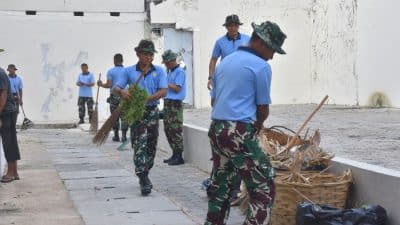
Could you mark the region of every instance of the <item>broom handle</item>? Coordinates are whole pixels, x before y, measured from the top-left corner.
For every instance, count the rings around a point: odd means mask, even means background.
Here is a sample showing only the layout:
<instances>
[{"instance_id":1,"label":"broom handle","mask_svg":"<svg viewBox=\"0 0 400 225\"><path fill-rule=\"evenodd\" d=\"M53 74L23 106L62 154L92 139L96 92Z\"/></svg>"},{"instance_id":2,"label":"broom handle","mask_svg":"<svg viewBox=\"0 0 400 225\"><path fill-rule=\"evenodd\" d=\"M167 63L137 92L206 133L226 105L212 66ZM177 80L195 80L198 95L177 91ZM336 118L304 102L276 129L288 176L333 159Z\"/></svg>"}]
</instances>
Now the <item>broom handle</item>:
<instances>
[{"instance_id":1,"label":"broom handle","mask_svg":"<svg viewBox=\"0 0 400 225\"><path fill-rule=\"evenodd\" d=\"M326 95L315 110L311 113L303 124L300 128L296 133L289 143L285 149L281 151L276 154L277 155L281 154L283 152L288 151L286 150L290 149L297 139L297 138L307 124L312 118L320 109L326 101L328 99L328 95Z\"/></svg>"},{"instance_id":2,"label":"broom handle","mask_svg":"<svg viewBox=\"0 0 400 225\"><path fill-rule=\"evenodd\" d=\"M99 85L97 88L96 100L96 104L98 104L99 91L100 87ZM101 73L99 73L99 79L97 80L101 80Z\"/></svg>"}]
</instances>

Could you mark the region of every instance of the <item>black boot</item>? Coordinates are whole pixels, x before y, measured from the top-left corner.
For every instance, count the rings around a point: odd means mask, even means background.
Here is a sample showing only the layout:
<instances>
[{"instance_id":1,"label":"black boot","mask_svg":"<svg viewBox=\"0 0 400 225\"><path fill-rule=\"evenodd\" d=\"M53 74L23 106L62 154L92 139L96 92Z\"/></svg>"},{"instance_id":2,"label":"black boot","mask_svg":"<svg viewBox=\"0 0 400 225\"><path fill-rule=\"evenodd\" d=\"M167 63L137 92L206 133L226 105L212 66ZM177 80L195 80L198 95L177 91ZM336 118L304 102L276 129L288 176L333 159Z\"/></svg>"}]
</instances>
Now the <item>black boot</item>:
<instances>
[{"instance_id":1,"label":"black boot","mask_svg":"<svg viewBox=\"0 0 400 225\"><path fill-rule=\"evenodd\" d=\"M81 117L78 123L79 124L83 124L84 123L84 119Z\"/></svg>"},{"instance_id":2,"label":"black boot","mask_svg":"<svg viewBox=\"0 0 400 225\"><path fill-rule=\"evenodd\" d=\"M122 130L122 137L121 141L123 142L127 141L127 136L126 136L127 134L127 130Z\"/></svg>"},{"instance_id":3,"label":"black boot","mask_svg":"<svg viewBox=\"0 0 400 225\"><path fill-rule=\"evenodd\" d=\"M141 190L141 194L144 196L146 196L150 194L151 193L152 185L150 180L149 179L147 174L140 174L139 177L139 182Z\"/></svg>"},{"instance_id":4,"label":"black boot","mask_svg":"<svg viewBox=\"0 0 400 225\"><path fill-rule=\"evenodd\" d=\"M114 137L111 139L115 142L119 142L120 141L119 134L118 130L114 130Z\"/></svg>"},{"instance_id":5,"label":"black boot","mask_svg":"<svg viewBox=\"0 0 400 225\"><path fill-rule=\"evenodd\" d=\"M182 157L182 153L178 153L174 154L172 158L171 159L170 161L169 159L168 165L179 165L184 164L184 161Z\"/></svg>"},{"instance_id":6,"label":"black boot","mask_svg":"<svg viewBox=\"0 0 400 225\"><path fill-rule=\"evenodd\" d=\"M168 163L174 158L175 154L172 155L172 156L167 159L164 159L163 161L164 163Z\"/></svg>"}]
</instances>

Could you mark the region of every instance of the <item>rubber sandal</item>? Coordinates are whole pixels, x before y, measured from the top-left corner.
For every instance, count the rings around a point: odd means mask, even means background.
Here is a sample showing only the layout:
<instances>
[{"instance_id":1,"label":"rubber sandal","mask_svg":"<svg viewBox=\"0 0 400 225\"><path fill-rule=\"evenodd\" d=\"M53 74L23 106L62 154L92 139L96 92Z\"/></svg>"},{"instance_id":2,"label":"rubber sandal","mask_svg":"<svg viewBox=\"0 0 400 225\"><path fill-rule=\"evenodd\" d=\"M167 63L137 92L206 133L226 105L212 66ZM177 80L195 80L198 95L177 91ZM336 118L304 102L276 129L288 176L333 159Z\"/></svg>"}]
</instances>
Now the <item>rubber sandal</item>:
<instances>
[{"instance_id":1,"label":"rubber sandal","mask_svg":"<svg viewBox=\"0 0 400 225\"><path fill-rule=\"evenodd\" d=\"M13 177L3 176L1 180L0 181L0 182L5 183L9 183L15 180L15 177Z\"/></svg>"}]
</instances>

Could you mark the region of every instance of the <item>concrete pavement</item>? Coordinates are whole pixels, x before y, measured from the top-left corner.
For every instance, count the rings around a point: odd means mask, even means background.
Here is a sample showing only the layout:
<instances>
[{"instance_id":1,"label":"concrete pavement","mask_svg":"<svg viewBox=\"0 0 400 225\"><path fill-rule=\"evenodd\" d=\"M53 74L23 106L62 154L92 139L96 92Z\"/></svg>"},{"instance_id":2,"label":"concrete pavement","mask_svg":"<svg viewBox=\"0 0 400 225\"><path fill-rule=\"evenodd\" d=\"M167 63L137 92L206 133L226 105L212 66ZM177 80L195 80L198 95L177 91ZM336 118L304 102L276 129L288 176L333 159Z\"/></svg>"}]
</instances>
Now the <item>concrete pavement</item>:
<instances>
[{"instance_id":1,"label":"concrete pavement","mask_svg":"<svg viewBox=\"0 0 400 225\"><path fill-rule=\"evenodd\" d=\"M69 197L68 193L51 161L50 155L38 141L30 138L23 138L20 142L21 153L23 157L19 164L21 180L6 184L0 183L0 225L59 225L84 225L84 223Z\"/></svg>"}]
</instances>

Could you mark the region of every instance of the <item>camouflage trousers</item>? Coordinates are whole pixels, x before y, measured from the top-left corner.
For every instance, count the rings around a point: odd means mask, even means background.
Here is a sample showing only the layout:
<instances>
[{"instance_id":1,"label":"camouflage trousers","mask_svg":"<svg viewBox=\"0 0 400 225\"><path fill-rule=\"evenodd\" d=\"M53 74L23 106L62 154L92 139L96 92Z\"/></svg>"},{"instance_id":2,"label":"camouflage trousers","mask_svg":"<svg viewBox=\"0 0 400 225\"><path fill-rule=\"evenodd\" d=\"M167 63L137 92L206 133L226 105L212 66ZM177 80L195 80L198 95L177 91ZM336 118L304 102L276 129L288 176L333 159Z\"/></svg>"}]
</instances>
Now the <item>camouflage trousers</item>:
<instances>
[{"instance_id":1,"label":"camouflage trousers","mask_svg":"<svg viewBox=\"0 0 400 225\"><path fill-rule=\"evenodd\" d=\"M110 106L110 109L111 113L119 106L120 102L120 96L114 95L115 94L110 94L110 96L107 100ZM122 120L122 112L120 115L120 119L117 120L113 127L113 130L116 132L118 132L121 127L122 132L123 131L127 131L129 126L127 123Z\"/></svg>"},{"instance_id":2,"label":"camouflage trousers","mask_svg":"<svg viewBox=\"0 0 400 225\"><path fill-rule=\"evenodd\" d=\"M164 125L164 129L167 139L172 150L174 154L183 152L183 114L182 101L176 100L171 100L165 99L164 104L164 109L163 111L164 115L163 119Z\"/></svg>"},{"instance_id":3,"label":"camouflage trousers","mask_svg":"<svg viewBox=\"0 0 400 225\"><path fill-rule=\"evenodd\" d=\"M214 120L211 124L208 135L209 135L213 158L213 170L208 207L207 219L204 225L224 225L229 215L230 205L228 198L232 181L238 172L240 177L246 185L250 198L249 205L246 218L243 225L265 225L269 223L271 214L271 210L275 195L275 187L273 179L274 175L273 169L270 164L269 158L261 148L256 134L256 130L253 125L239 122L225 121L220 121Z\"/></svg>"},{"instance_id":4,"label":"camouflage trousers","mask_svg":"<svg viewBox=\"0 0 400 225\"><path fill-rule=\"evenodd\" d=\"M153 107L148 107L145 112L143 119L134 123L131 127L131 139L132 147L134 150L134 154L133 159L135 167L135 172L137 175L144 174L148 174L153 166L156 153L157 140L159 135L158 129L159 129L159 109L155 106Z\"/></svg>"},{"instance_id":5,"label":"camouflage trousers","mask_svg":"<svg viewBox=\"0 0 400 225\"><path fill-rule=\"evenodd\" d=\"M87 109L89 118L89 120L91 120L93 113L93 108L94 102L92 97L79 97L78 99L79 117L81 119L83 119L85 116L85 104L87 105Z\"/></svg>"}]
</instances>

